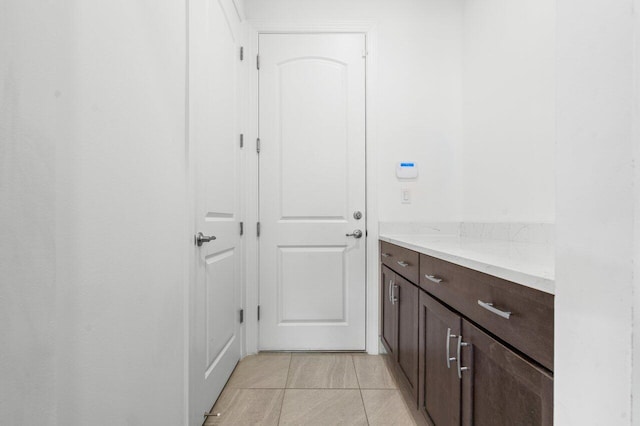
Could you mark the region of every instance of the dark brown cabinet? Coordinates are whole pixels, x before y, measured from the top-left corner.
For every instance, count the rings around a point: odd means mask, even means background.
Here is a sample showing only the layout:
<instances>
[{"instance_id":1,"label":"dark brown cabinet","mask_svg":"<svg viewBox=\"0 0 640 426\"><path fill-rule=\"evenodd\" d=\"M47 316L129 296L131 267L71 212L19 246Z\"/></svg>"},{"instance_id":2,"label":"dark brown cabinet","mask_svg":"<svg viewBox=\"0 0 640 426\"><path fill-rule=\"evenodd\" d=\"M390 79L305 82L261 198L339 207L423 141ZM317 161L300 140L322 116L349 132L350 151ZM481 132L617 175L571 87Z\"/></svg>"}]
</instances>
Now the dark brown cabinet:
<instances>
[{"instance_id":1,"label":"dark brown cabinet","mask_svg":"<svg viewBox=\"0 0 640 426\"><path fill-rule=\"evenodd\" d=\"M397 290L395 294L397 310L397 361L399 366L410 386L413 395L417 397L418 381L418 325L416 322L418 312L419 294L419 289L414 285L400 276L396 274L396 282Z\"/></svg>"},{"instance_id":2,"label":"dark brown cabinet","mask_svg":"<svg viewBox=\"0 0 640 426\"><path fill-rule=\"evenodd\" d=\"M425 293L421 291L419 307L419 378L418 409L437 426L460 425L461 407L460 409L461 382L457 374L456 348L461 330L461 318L450 310Z\"/></svg>"},{"instance_id":3,"label":"dark brown cabinet","mask_svg":"<svg viewBox=\"0 0 640 426\"><path fill-rule=\"evenodd\" d=\"M417 285L419 284L419 276L420 258L418 253L408 249L384 242L381 242L380 247L380 254L382 263L391 269L395 271L410 281Z\"/></svg>"},{"instance_id":4,"label":"dark brown cabinet","mask_svg":"<svg viewBox=\"0 0 640 426\"><path fill-rule=\"evenodd\" d=\"M382 340L388 353L392 355L395 360L397 360L397 313L393 297L395 273L385 266L382 266L381 271L382 293Z\"/></svg>"},{"instance_id":5,"label":"dark brown cabinet","mask_svg":"<svg viewBox=\"0 0 640 426\"><path fill-rule=\"evenodd\" d=\"M416 320L418 312L419 288L387 267L382 266L382 290L383 294L382 313L382 340L387 351L400 369L413 395L417 396L418 374L418 325Z\"/></svg>"},{"instance_id":6,"label":"dark brown cabinet","mask_svg":"<svg viewBox=\"0 0 640 426\"><path fill-rule=\"evenodd\" d=\"M466 426L549 425L553 425L553 377L546 371L527 360L469 322L463 319L462 326L462 337L467 346L461 348L462 364L469 369L462 372L462 424Z\"/></svg>"},{"instance_id":7,"label":"dark brown cabinet","mask_svg":"<svg viewBox=\"0 0 640 426\"><path fill-rule=\"evenodd\" d=\"M418 405L423 414L435 425L493 426L524 425L552 425L553 378L547 371L524 358L427 294L422 292L420 296L419 315L419 348L420 356Z\"/></svg>"},{"instance_id":8,"label":"dark brown cabinet","mask_svg":"<svg viewBox=\"0 0 640 426\"><path fill-rule=\"evenodd\" d=\"M420 255L420 287L434 297L490 332L547 368L553 371L554 296L540 291L425 255ZM508 311L509 318L501 317L496 311Z\"/></svg>"},{"instance_id":9,"label":"dark brown cabinet","mask_svg":"<svg viewBox=\"0 0 640 426\"><path fill-rule=\"evenodd\" d=\"M547 426L553 424L553 295L545 293L382 241L381 245L382 339L397 374L413 399L407 402L418 409L429 424L439 426L477 426L526 425Z\"/></svg>"}]
</instances>

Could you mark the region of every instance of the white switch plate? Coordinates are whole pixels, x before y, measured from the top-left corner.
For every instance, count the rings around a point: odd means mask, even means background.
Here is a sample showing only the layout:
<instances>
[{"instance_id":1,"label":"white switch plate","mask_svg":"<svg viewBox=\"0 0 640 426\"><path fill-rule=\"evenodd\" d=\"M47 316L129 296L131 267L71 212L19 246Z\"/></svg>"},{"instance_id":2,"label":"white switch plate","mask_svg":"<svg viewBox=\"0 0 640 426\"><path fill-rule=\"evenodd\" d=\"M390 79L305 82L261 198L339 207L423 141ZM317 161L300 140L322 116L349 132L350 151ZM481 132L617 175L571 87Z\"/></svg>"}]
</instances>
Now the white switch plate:
<instances>
[{"instance_id":1,"label":"white switch plate","mask_svg":"<svg viewBox=\"0 0 640 426\"><path fill-rule=\"evenodd\" d=\"M404 204L411 204L411 193L410 189L405 188L401 190L401 203Z\"/></svg>"}]
</instances>

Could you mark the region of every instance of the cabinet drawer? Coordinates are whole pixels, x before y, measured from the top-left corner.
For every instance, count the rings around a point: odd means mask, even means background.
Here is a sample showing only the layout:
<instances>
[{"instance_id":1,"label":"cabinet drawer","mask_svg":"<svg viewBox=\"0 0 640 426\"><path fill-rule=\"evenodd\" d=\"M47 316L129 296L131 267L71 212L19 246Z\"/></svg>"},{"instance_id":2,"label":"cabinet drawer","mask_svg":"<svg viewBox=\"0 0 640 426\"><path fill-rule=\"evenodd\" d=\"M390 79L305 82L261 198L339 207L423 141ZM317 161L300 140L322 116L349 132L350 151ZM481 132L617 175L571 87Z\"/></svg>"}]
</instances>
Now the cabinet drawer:
<instances>
[{"instance_id":1,"label":"cabinet drawer","mask_svg":"<svg viewBox=\"0 0 640 426\"><path fill-rule=\"evenodd\" d=\"M422 288L512 346L521 351L547 368L553 371L553 355L554 299L552 295L479 272L421 254L421 271L420 284ZM426 275L443 279L438 283L429 280Z\"/></svg>"},{"instance_id":2,"label":"cabinet drawer","mask_svg":"<svg viewBox=\"0 0 640 426\"><path fill-rule=\"evenodd\" d=\"M420 254L420 279L419 283L421 288L433 294L436 292L439 287L447 285L453 281L455 272L456 265L436 258Z\"/></svg>"},{"instance_id":3,"label":"cabinet drawer","mask_svg":"<svg viewBox=\"0 0 640 426\"><path fill-rule=\"evenodd\" d=\"M413 283L419 283L419 253L413 251L396 245L381 241L380 244L380 254L382 263L387 266Z\"/></svg>"}]
</instances>

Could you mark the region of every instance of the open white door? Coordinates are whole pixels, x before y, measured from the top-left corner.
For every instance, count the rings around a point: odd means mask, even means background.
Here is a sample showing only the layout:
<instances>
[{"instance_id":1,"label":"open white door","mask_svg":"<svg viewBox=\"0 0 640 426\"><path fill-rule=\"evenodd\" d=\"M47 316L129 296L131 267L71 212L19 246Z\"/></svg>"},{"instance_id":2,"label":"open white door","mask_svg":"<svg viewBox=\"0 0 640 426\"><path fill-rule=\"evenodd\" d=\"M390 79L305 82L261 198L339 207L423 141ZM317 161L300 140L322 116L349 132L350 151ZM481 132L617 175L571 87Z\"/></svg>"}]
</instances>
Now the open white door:
<instances>
[{"instance_id":1,"label":"open white door","mask_svg":"<svg viewBox=\"0 0 640 426\"><path fill-rule=\"evenodd\" d=\"M365 280L366 274L365 183L365 36L361 34L260 34L259 39L260 68L259 73L260 197L260 350L365 350ZM362 235L348 236L358 230Z\"/></svg>"},{"instance_id":2,"label":"open white door","mask_svg":"<svg viewBox=\"0 0 640 426\"><path fill-rule=\"evenodd\" d=\"M239 154L237 116L237 83L239 46L235 40L239 23L231 1L201 0L190 1L189 98L189 134L195 209L194 234L201 233L206 237L216 237L210 241L203 237L200 247L194 243L194 276L190 293L189 425L201 425L204 419L203 414L209 411L240 358L241 341L240 332L240 277L239 190Z\"/></svg>"}]
</instances>

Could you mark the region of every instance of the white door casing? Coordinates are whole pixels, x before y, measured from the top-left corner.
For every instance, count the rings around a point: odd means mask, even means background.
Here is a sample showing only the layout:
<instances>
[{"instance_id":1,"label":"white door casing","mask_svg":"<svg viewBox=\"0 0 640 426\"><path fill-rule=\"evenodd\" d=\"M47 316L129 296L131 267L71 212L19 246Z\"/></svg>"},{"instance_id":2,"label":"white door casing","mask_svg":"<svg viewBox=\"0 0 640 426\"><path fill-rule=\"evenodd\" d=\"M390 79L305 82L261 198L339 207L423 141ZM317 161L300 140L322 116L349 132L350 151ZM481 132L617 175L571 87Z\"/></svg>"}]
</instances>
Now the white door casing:
<instances>
[{"instance_id":1,"label":"white door casing","mask_svg":"<svg viewBox=\"0 0 640 426\"><path fill-rule=\"evenodd\" d=\"M366 299L365 74L365 38L364 34L261 34L259 38L260 69L259 73L260 201L260 350L365 350ZM359 239L345 235L359 228L365 235ZM362 212L360 220L353 217L356 210Z\"/></svg>"},{"instance_id":2,"label":"white door casing","mask_svg":"<svg viewBox=\"0 0 640 426\"><path fill-rule=\"evenodd\" d=\"M190 159L194 197L194 235L199 232L217 239L194 247L193 277L189 300L189 425L202 425L204 412L209 411L240 358L241 345L240 322L241 259L239 225L240 200L239 169L238 120L237 114L238 96L237 78L239 45L236 40L240 23L230 0L189 1L190 36L189 51L189 123Z\"/></svg>"}]
</instances>

